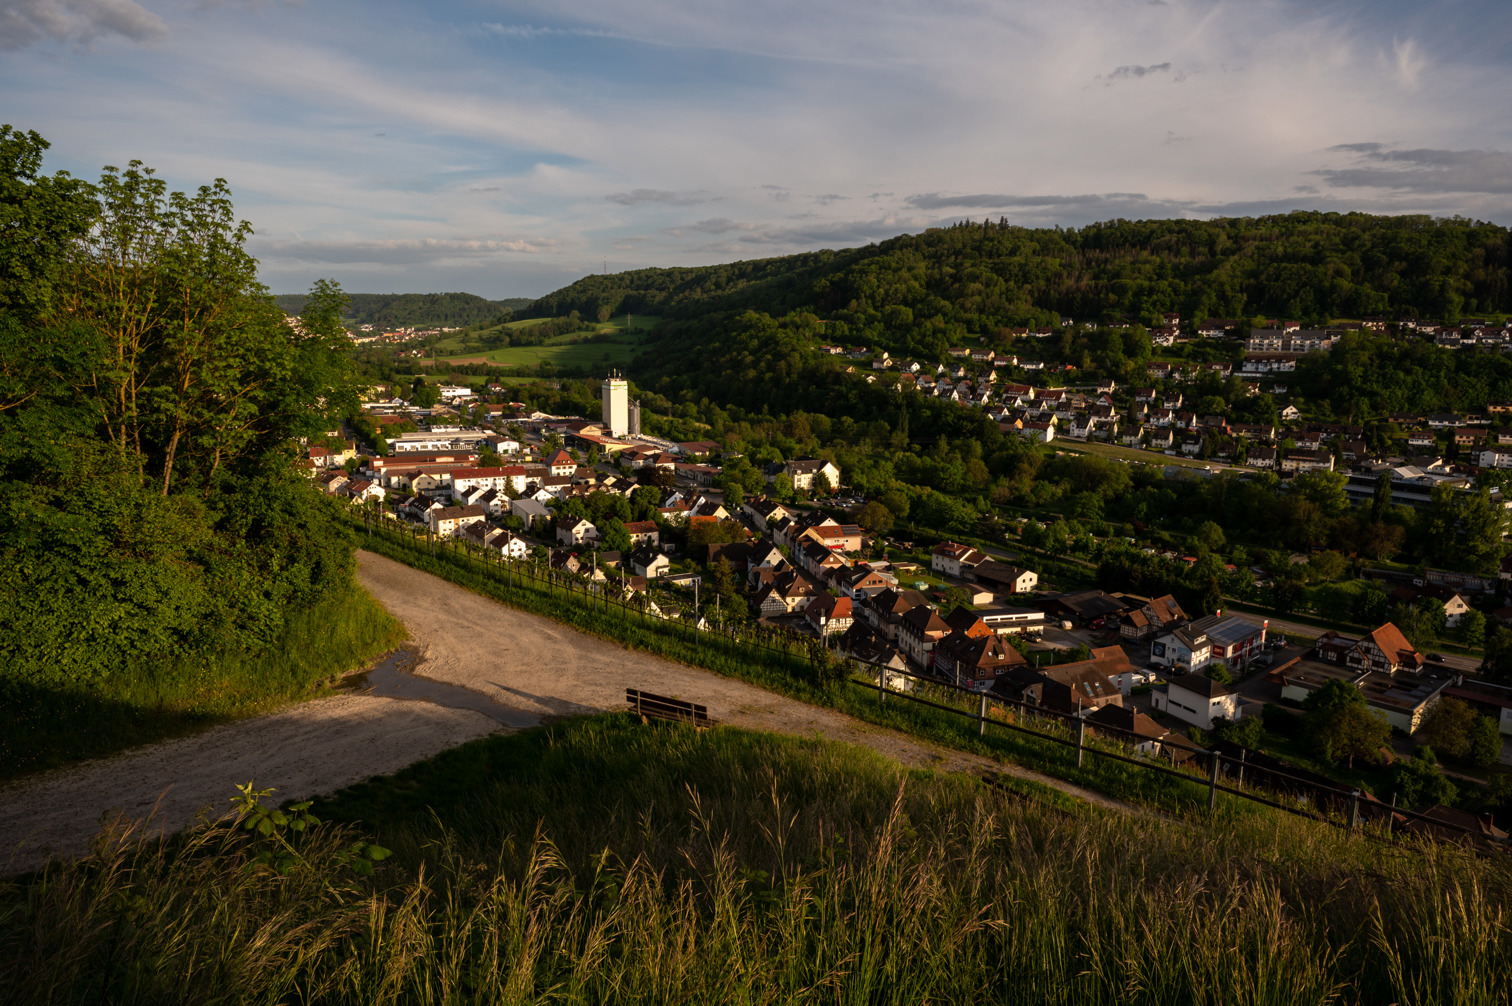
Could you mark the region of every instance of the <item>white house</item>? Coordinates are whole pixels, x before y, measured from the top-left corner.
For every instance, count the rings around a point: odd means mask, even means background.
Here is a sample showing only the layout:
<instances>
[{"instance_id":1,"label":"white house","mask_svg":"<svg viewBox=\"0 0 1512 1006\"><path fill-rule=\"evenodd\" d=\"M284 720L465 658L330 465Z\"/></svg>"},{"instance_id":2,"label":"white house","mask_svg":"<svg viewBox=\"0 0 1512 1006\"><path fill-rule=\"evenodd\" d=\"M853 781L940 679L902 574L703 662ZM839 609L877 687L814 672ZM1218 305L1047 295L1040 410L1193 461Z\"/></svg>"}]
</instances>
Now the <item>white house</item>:
<instances>
[{"instance_id":1,"label":"white house","mask_svg":"<svg viewBox=\"0 0 1512 1006\"><path fill-rule=\"evenodd\" d=\"M431 530L438 537L456 535L465 527L471 524L485 522L487 518L486 512L482 506L475 505L431 510L427 515Z\"/></svg>"},{"instance_id":2,"label":"white house","mask_svg":"<svg viewBox=\"0 0 1512 1006\"><path fill-rule=\"evenodd\" d=\"M1223 718L1233 721L1241 717L1241 696L1224 685L1201 674L1188 674L1171 680L1164 686L1157 687L1151 691L1153 708L1205 730L1212 729L1215 720Z\"/></svg>"},{"instance_id":3,"label":"white house","mask_svg":"<svg viewBox=\"0 0 1512 1006\"><path fill-rule=\"evenodd\" d=\"M557 529L557 539L565 545L596 544L600 537L599 532L595 525L586 519L570 520L560 523Z\"/></svg>"}]
</instances>

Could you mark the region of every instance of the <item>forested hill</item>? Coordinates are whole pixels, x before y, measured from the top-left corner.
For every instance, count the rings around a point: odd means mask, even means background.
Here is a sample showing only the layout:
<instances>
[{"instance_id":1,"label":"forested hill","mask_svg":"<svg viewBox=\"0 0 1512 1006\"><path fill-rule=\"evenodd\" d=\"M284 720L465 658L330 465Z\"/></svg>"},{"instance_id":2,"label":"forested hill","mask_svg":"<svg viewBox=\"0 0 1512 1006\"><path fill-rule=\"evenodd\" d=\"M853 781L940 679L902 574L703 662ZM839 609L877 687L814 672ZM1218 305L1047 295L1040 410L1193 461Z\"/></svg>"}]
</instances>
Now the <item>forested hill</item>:
<instances>
[{"instance_id":1,"label":"forested hill","mask_svg":"<svg viewBox=\"0 0 1512 1006\"><path fill-rule=\"evenodd\" d=\"M1512 312L1512 250L1505 227L1462 219L1300 212L1287 215L1213 220L1112 221L1076 229L1031 229L996 223L965 224L895 238L863 248L692 268L647 269L607 276L592 275L538 300L521 314L532 316L640 312L682 318L745 308L779 316L800 307L844 324L855 339L869 331L916 332L896 348L929 355L959 335L990 335L1005 326L1050 324L1063 315L1086 321L1158 324L1161 312L1180 312L1184 318L1278 316L1301 320L1400 314L1452 320L1462 314Z\"/></svg>"},{"instance_id":2,"label":"forested hill","mask_svg":"<svg viewBox=\"0 0 1512 1006\"><path fill-rule=\"evenodd\" d=\"M343 318L352 324L371 324L388 328L431 326L463 327L496 320L505 313L527 307L533 302L528 298L513 298L491 301L476 295L459 293L398 294L349 294L350 302ZM277 303L286 313L297 314L305 308L306 294L292 294L275 297Z\"/></svg>"}]
</instances>

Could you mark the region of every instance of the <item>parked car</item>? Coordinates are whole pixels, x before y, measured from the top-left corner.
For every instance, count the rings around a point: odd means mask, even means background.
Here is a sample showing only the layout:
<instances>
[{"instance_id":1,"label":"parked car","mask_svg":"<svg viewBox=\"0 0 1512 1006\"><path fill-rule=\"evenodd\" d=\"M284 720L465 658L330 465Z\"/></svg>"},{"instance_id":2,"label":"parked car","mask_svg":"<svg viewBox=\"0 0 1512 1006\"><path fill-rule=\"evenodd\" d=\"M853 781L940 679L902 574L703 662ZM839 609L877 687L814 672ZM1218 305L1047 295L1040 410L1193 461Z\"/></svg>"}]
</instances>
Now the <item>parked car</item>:
<instances>
[{"instance_id":1,"label":"parked car","mask_svg":"<svg viewBox=\"0 0 1512 1006\"><path fill-rule=\"evenodd\" d=\"M1437 662L1441 663L1447 661L1444 655L1440 653L1431 653L1426 656L1429 661Z\"/></svg>"}]
</instances>

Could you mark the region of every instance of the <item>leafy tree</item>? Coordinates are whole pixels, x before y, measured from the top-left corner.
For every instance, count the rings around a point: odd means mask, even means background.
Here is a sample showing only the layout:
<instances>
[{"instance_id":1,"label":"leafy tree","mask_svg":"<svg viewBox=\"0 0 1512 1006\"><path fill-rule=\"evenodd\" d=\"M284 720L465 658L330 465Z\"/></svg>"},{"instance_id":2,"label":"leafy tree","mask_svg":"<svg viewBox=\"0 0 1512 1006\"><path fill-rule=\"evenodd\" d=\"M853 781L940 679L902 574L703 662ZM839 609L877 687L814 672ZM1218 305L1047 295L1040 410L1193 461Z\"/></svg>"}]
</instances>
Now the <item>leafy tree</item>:
<instances>
[{"instance_id":1,"label":"leafy tree","mask_svg":"<svg viewBox=\"0 0 1512 1006\"><path fill-rule=\"evenodd\" d=\"M409 399L410 403L419 408L433 408L439 400L439 392L435 387L428 384L422 376L418 376L413 383Z\"/></svg>"},{"instance_id":2,"label":"leafy tree","mask_svg":"<svg viewBox=\"0 0 1512 1006\"><path fill-rule=\"evenodd\" d=\"M1211 662L1203 670L1204 676L1220 684L1227 685L1232 684L1233 678L1226 666L1218 662Z\"/></svg>"},{"instance_id":3,"label":"leafy tree","mask_svg":"<svg viewBox=\"0 0 1512 1006\"><path fill-rule=\"evenodd\" d=\"M1467 754L1468 760L1478 768L1490 768L1499 762L1502 749L1502 738L1498 723L1495 719L1487 716L1478 716L1471 730Z\"/></svg>"},{"instance_id":4,"label":"leafy tree","mask_svg":"<svg viewBox=\"0 0 1512 1006\"><path fill-rule=\"evenodd\" d=\"M856 521L859 526L866 530L880 534L886 533L893 525L893 515L883 503L873 500L860 507L856 514Z\"/></svg>"},{"instance_id":5,"label":"leafy tree","mask_svg":"<svg viewBox=\"0 0 1512 1006\"><path fill-rule=\"evenodd\" d=\"M1339 553L1335 551L1325 551L1313 554L1309 559L1308 564L1310 575L1315 579L1321 582L1326 582L1338 579L1348 567L1347 560Z\"/></svg>"},{"instance_id":6,"label":"leafy tree","mask_svg":"<svg viewBox=\"0 0 1512 1006\"><path fill-rule=\"evenodd\" d=\"M1452 804L1458 796L1457 788L1439 771L1437 760L1431 747L1424 746L1416 749L1410 758L1401 759L1394 763L1391 770L1392 782L1402 804L1411 809L1435 804Z\"/></svg>"},{"instance_id":7,"label":"leafy tree","mask_svg":"<svg viewBox=\"0 0 1512 1006\"><path fill-rule=\"evenodd\" d=\"M1351 767L1355 757L1372 757L1389 740L1390 726L1383 716L1370 710L1362 693L1353 684L1333 679L1311 694L1304 702L1307 735L1314 749L1320 756L1329 761L1346 760Z\"/></svg>"},{"instance_id":8,"label":"leafy tree","mask_svg":"<svg viewBox=\"0 0 1512 1006\"><path fill-rule=\"evenodd\" d=\"M1433 704L1425 713L1415 738L1421 743L1431 746L1437 754L1456 759L1463 759L1470 753L1471 735L1477 716L1474 710L1462 700L1452 697L1446 697Z\"/></svg>"},{"instance_id":9,"label":"leafy tree","mask_svg":"<svg viewBox=\"0 0 1512 1006\"><path fill-rule=\"evenodd\" d=\"M791 501L794 496L794 487L792 477L785 473L778 473L773 479L770 493L773 499L781 501Z\"/></svg>"},{"instance_id":10,"label":"leafy tree","mask_svg":"<svg viewBox=\"0 0 1512 1006\"><path fill-rule=\"evenodd\" d=\"M633 547L630 536L623 522L617 518L611 516L595 523L600 533L599 547L604 550L621 552L627 555Z\"/></svg>"},{"instance_id":11,"label":"leafy tree","mask_svg":"<svg viewBox=\"0 0 1512 1006\"><path fill-rule=\"evenodd\" d=\"M1209 551L1216 552L1223 548L1227 540L1222 528L1216 521L1206 520L1199 525L1193 537L1198 544Z\"/></svg>"},{"instance_id":12,"label":"leafy tree","mask_svg":"<svg viewBox=\"0 0 1512 1006\"><path fill-rule=\"evenodd\" d=\"M1265 727L1262 717L1250 716L1236 720L1220 722L1216 727L1215 732L1219 739L1251 749L1259 748L1264 738Z\"/></svg>"},{"instance_id":13,"label":"leafy tree","mask_svg":"<svg viewBox=\"0 0 1512 1006\"><path fill-rule=\"evenodd\" d=\"M1486 639L1484 650L1484 658L1479 671L1486 679L1498 684L1512 684L1512 631L1498 625Z\"/></svg>"},{"instance_id":14,"label":"leafy tree","mask_svg":"<svg viewBox=\"0 0 1512 1006\"><path fill-rule=\"evenodd\" d=\"M1460 641L1466 646L1472 648L1479 648L1483 645L1486 636L1487 620L1483 613L1475 609L1471 609L1460 614L1456 629L1456 633Z\"/></svg>"},{"instance_id":15,"label":"leafy tree","mask_svg":"<svg viewBox=\"0 0 1512 1006\"><path fill-rule=\"evenodd\" d=\"M826 473L821 470L814 475L810 484L811 495L816 498L824 498L832 494L834 490Z\"/></svg>"}]
</instances>

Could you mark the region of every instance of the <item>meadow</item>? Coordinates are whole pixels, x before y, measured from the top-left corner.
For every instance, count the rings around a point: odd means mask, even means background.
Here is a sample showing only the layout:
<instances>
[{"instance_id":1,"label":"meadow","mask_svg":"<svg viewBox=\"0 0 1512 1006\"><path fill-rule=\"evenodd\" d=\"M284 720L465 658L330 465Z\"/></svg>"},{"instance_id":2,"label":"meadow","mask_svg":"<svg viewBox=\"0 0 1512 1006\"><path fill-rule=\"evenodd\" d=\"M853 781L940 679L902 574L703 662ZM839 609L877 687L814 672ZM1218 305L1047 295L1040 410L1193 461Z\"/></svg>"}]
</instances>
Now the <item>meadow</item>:
<instances>
[{"instance_id":1,"label":"meadow","mask_svg":"<svg viewBox=\"0 0 1512 1006\"><path fill-rule=\"evenodd\" d=\"M596 325L595 330L551 336L538 345L512 346L492 350L466 349L463 336L455 335L436 343L436 357L449 362L485 362L495 366L529 368L545 363L564 368L604 368L625 365L644 343L646 336L659 319L653 316L628 316L622 315ZM521 331L543 324L544 319L527 319L507 323L484 332L470 333L466 338L477 338L504 331ZM596 342L581 341L596 336L608 336L610 341Z\"/></svg>"},{"instance_id":2,"label":"meadow","mask_svg":"<svg viewBox=\"0 0 1512 1006\"><path fill-rule=\"evenodd\" d=\"M386 779L373 780L310 808L217 825L165 844L132 844L130 834L103 832L90 858L13 881L0 890L0 982L16 1006L69 1003L883 1003L1500 1004L1512 998L1512 936L1505 913L1512 877L1506 856L1482 858L1449 844L1390 847L1296 819L1223 818L1206 822L1075 809L999 791L970 778L906 770L861 748L720 728L640 724L620 713L476 741Z\"/></svg>"}]
</instances>

